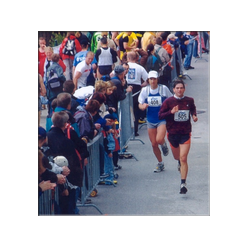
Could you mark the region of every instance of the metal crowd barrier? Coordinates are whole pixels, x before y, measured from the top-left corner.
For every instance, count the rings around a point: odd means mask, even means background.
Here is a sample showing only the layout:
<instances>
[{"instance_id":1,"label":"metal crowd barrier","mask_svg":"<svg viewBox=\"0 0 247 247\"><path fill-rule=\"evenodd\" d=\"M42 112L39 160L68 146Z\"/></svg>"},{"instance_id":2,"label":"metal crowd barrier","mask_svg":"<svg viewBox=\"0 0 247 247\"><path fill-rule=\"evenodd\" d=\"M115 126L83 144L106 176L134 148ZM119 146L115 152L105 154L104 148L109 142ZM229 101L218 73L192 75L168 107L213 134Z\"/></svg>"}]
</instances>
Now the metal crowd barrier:
<instances>
[{"instance_id":1,"label":"metal crowd barrier","mask_svg":"<svg viewBox=\"0 0 247 247\"><path fill-rule=\"evenodd\" d=\"M126 151L125 148L129 141L134 141L138 140L144 144L142 140L138 139L135 139L134 130L134 120L133 101L133 97L132 92L128 92L125 99L121 101L118 102L118 108L119 124L119 128L121 128L119 141L120 147L119 155L120 154L131 154L133 158L137 161L138 160L133 153L129 152Z\"/></svg>"},{"instance_id":2,"label":"metal crowd barrier","mask_svg":"<svg viewBox=\"0 0 247 247\"><path fill-rule=\"evenodd\" d=\"M55 213L55 206L57 203L57 206L59 201L58 196L58 189L56 186L55 189L45 191L39 196L38 201L38 215L54 215Z\"/></svg>"},{"instance_id":3,"label":"metal crowd barrier","mask_svg":"<svg viewBox=\"0 0 247 247\"><path fill-rule=\"evenodd\" d=\"M97 193L96 187L100 181L100 164L99 151L100 153L99 147L100 143L103 144L103 137L101 133L95 137L92 141L88 143L87 147L89 152L88 163L84 168L83 188L81 186L81 192L79 198L79 202L77 204L78 207L93 207L98 210L101 215L102 213L99 208L95 205L90 203L88 205L87 202L88 198L93 192L95 196ZM55 215L55 209L56 205L59 205L58 188L54 188L56 189L44 191L38 200L38 215Z\"/></svg>"},{"instance_id":4,"label":"metal crowd barrier","mask_svg":"<svg viewBox=\"0 0 247 247\"><path fill-rule=\"evenodd\" d=\"M104 214L101 211L95 204L87 203L88 198L92 193L97 194L97 192L96 188L98 184L100 181L100 149L99 145L102 144L103 146L103 137L102 133L100 133L91 141L93 142L89 142L87 146L89 152L88 163L84 168L83 188L81 186L80 203L77 203L77 207L93 207L97 209L100 214Z\"/></svg>"}]
</instances>

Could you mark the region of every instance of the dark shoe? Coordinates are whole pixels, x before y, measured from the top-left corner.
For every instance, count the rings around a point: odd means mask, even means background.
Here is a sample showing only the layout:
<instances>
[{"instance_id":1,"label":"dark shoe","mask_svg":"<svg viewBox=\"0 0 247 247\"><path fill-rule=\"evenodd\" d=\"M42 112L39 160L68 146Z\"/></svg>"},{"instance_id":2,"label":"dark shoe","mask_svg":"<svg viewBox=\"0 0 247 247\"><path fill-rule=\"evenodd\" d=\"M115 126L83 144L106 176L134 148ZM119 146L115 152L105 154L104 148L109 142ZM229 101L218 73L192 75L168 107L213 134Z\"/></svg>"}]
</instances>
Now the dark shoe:
<instances>
[{"instance_id":1,"label":"dark shoe","mask_svg":"<svg viewBox=\"0 0 247 247\"><path fill-rule=\"evenodd\" d=\"M109 174L102 174L101 176L100 174L100 179L102 179L106 178L110 176Z\"/></svg>"},{"instance_id":2,"label":"dark shoe","mask_svg":"<svg viewBox=\"0 0 247 247\"><path fill-rule=\"evenodd\" d=\"M113 168L116 170L118 170L122 168L122 166L118 165Z\"/></svg>"},{"instance_id":3,"label":"dark shoe","mask_svg":"<svg viewBox=\"0 0 247 247\"><path fill-rule=\"evenodd\" d=\"M190 69L194 69L195 68L191 66L187 67Z\"/></svg>"},{"instance_id":4,"label":"dark shoe","mask_svg":"<svg viewBox=\"0 0 247 247\"><path fill-rule=\"evenodd\" d=\"M137 133L135 133L135 136L139 136L139 134Z\"/></svg>"},{"instance_id":5,"label":"dark shoe","mask_svg":"<svg viewBox=\"0 0 247 247\"><path fill-rule=\"evenodd\" d=\"M186 183L182 183L184 184L181 184L180 190L180 194L186 194L187 190L186 185Z\"/></svg>"}]
</instances>

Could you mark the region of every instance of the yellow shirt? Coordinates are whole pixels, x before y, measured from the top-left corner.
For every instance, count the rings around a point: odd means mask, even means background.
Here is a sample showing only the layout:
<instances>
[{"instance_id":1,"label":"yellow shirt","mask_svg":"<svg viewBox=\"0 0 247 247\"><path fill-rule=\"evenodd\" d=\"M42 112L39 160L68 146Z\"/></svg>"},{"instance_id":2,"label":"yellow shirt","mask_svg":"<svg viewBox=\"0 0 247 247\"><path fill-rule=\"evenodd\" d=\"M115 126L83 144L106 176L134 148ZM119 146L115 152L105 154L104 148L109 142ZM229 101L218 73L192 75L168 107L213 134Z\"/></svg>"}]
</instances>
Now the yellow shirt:
<instances>
[{"instance_id":1,"label":"yellow shirt","mask_svg":"<svg viewBox=\"0 0 247 247\"><path fill-rule=\"evenodd\" d=\"M133 43L137 40L138 42L138 40L135 33L133 31L129 36L128 35L126 32L121 32L116 38L118 41L123 35L123 39L124 37L128 36L128 47L129 45L129 47L133 45ZM120 59L122 59L123 53L124 52L120 51ZM126 49L126 52L128 52L132 50Z\"/></svg>"}]
</instances>

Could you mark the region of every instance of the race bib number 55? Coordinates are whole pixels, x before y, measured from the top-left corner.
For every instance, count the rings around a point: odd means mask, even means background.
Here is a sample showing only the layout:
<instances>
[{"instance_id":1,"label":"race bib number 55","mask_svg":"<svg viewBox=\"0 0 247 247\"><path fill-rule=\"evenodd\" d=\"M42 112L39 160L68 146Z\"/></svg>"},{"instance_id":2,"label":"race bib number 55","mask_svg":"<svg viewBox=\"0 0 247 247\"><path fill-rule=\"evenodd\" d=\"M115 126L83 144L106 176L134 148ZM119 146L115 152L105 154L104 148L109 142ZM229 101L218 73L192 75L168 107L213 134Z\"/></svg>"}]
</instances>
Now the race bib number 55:
<instances>
[{"instance_id":1,"label":"race bib number 55","mask_svg":"<svg viewBox=\"0 0 247 247\"><path fill-rule=\"evenodd\" d=\"M174 121L188 121L189 119L189 110L180 110L174 114Z\"/></svg>"}]
</instances>

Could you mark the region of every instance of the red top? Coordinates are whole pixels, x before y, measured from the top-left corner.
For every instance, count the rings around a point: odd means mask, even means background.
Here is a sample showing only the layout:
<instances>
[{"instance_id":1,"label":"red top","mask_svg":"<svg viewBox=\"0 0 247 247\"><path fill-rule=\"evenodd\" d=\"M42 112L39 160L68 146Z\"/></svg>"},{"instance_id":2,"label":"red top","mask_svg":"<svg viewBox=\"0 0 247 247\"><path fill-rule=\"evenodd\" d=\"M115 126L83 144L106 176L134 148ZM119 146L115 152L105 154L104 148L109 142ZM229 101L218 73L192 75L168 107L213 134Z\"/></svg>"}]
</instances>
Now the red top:
<instances>
[{"instance_id":1,"label":"red top","mask_svg":"<svg viewBox=\"0 0 247 247\"><path fill-rule=\"evenodd\" d=\"M68 59L74 60L74 56L66 55L62 53L63 50L66 43L68 39L68 38L65 38L62 43L59 50L59 54L62 59L62 60L66 59L70 58ZM69 37L70 39L75 40L75 44L76 52L77 53L81 51L81 46L79 42L74 35L70 35Z\"/></svg>"},{"instance_id":2,"label":"red top","mask_svg":"<svg viewBox=\"0 0 247 247\"><path fill-rule=\"evenodd\" d=\"M186 96L181 99L178 99L173 96L171 97L166 99L163 103L160 109L159 114L159 119L165 119L166 121L167 132L170 134L189 134L192 130L190 118L190 115L196 115L196 107L194 103L194 99ZM172 108L178 105L179 109L178 113L172 114L171 112Z\"/></svg>"}]
</instances>

